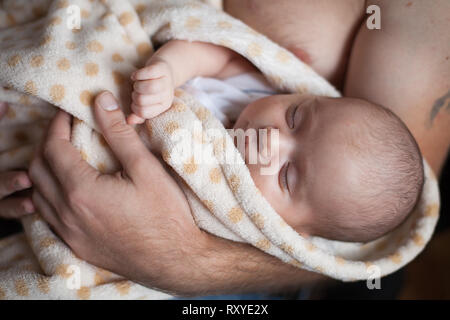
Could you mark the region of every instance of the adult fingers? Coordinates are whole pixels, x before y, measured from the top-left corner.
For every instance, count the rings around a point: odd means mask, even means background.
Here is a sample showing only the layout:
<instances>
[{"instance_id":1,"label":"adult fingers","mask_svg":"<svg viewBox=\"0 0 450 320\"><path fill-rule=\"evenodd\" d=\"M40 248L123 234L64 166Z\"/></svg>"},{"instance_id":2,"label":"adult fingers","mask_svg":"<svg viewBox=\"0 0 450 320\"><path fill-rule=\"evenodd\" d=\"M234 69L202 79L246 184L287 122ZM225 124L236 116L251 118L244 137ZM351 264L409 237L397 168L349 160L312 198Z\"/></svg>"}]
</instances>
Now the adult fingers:
<instances>
[{"instance_id":1,"label":"adult fingers","mask_svg":"<svg viewBox=\"0 0 450 320\"><path fill-rule=\"evenodd\" d=\"M100 174L86 162L82 158L80 152L74 147L70 141L71 125L71 119L69 115L63 111L59 111L50 124L45 142L43 144L43 155L47 162L51 171L55 176L65 190L70 190L76 186L87 182L87 180L92 181Z\"/></svg>"},{"instance_id":2,"label":"adult fingers","mask_svg":"<svg viewBox=\"0 0 450 320\"><path fill-rule=\"evenodd\" d=\"M12 197L10 198L4 199L0 201L0 218L11 219L16 219L34 212L35 208L30 198L18 197L16 198Z\"/></svg>"},{"instance_id":3,"label":"adult fingers","mask_svg":"<svg viewBox=\"0 0 450 320\"><path fill-rule=\"evenodd\" d=\"M95 115L97 122L104 137L113 152L121 164L124 169L132 180L139 180L139 177L153 164L156 160L149 156L149 152L132 126L127 124L123 113L118 106L118 102L110 92L105 91L96 97L95 104Z\"/></svg>"},{"instance_id":4,"label":"adult fingers","mask_svg":"<svg viewBox=\"0 0 450 320\"><path fill-rule=\"evenodd\" d=\"M40 191L34 190L32 196L32 200L37 212L39 212L45 221L47 221L50 225L54 227L56 231L60 230L62 229L62 225L58 215L55 210L39 192Z\"/></svg>"},{"instance_id":5,"label":"adult fingers","mask_svg":"<svg viewBox=\"0 0 450 320\"><path fill-rule=\"evenodd\" d=\"M48 165L44 161L39 152L36 157L32 160L29 171L34 187L42 194L45 199L49 202L56 208L61 207L61 205L65 200L61 190L61 186L57 179L52 174Z\"/></svg>"},{"instance_id":6,"label":"adult fingers","mask_svg":"<svg viewBox=\"0 0 450 320\"><path fill-rule=\"evenodd\" d=\"M15 192L26 189L31 187L31 182L26 172L22 171L10 171L8 172L4 172L0 173L0 199L1 199Z\"/></svg>"}]
</instances>

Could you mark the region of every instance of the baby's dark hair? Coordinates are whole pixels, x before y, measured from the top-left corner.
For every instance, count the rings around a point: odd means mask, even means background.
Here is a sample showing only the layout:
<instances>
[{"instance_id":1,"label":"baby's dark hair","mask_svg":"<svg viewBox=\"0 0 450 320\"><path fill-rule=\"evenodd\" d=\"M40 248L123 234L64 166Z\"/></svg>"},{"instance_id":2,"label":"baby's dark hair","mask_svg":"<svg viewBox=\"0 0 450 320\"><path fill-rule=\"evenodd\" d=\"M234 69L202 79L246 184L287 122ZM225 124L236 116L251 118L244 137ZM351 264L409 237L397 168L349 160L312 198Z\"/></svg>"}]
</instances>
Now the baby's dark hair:
<instances>
[{"instance_id":1,"label":"baby's dark hair","mask_svg":"<svg viewBox=\"0 0 450 320\"><path fill-rule=\"evenodd\" d=\"M349 153L355 161L359 185L348 193L345 199L334 199L342 204L341 209L346 211L334 216L334 224L324 223L319 224L329 230L321 230L320 233L325 234L334 239L343 241L366 242L374 240L388 233L400 225L412 211L417 203L422 191L424 182L424 171L422 157L418 146L414 138L404 123L392 112L384 107L361 100L355 100L364 110L365 116L362 125L357 131L352 131L347 134L345 143ZM354 219L348 218L354 215Z\"/></svg>"}]
</instances>

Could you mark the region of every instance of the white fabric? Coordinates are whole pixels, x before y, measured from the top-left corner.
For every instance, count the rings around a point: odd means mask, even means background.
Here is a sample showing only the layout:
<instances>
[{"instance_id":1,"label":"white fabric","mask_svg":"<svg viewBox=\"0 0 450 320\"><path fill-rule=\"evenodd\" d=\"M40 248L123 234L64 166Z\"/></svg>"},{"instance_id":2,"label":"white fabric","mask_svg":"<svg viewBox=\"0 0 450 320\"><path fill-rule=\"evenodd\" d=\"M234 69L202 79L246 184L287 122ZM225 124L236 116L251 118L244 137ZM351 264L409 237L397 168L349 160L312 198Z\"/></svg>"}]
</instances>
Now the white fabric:
<instances>
[{"instance_id":1,"label":"white fabric","mask_svg":"<svg viewBox=\"0 0 450 320\"><path fill-rule=\"evenodd\" d=\"M194 78L181 87L196 98L196 100L211 111L216 118L220 120L227 129L235 122L244 108L254 101L267 96L278 93L267 81L262 74L255 72L250 73L245 73L224 79L219 79L203 77L198 77Z\"/></svg>"}]
</instances>

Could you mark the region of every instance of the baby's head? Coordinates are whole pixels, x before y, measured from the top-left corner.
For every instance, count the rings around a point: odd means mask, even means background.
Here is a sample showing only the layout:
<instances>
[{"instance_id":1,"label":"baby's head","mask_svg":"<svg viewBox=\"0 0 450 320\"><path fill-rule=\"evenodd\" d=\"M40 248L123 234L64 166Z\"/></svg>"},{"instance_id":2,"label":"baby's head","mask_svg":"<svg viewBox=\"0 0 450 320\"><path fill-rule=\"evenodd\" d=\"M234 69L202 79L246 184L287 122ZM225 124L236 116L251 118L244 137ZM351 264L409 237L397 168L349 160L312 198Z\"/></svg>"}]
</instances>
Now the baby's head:
<instances>
[{"instance_id":1,"label":"baby's head","mask_svg":"<svg viewBox=\"0 0 450 320\"><path fill-rule=\"evenodd\" d=\"M278 129L278 141L269 137L267 146L258 147L257 139L249 139L245 149L245 157L247 163L251 151L268 152L269 165L259 162L247 165L256 185L275 210L300 234L318 236L340 241L368 242L388 233L400 224L413 209L421 193L424 177L421 155L415 140L400 119L387 109L359 99L341 98L330 98L307 95L288 94L271 96L255 101L244 109L235 125L234 129ZM271 174L263 174L261 168L273 167Z\"/></svg>"}]
</instances>

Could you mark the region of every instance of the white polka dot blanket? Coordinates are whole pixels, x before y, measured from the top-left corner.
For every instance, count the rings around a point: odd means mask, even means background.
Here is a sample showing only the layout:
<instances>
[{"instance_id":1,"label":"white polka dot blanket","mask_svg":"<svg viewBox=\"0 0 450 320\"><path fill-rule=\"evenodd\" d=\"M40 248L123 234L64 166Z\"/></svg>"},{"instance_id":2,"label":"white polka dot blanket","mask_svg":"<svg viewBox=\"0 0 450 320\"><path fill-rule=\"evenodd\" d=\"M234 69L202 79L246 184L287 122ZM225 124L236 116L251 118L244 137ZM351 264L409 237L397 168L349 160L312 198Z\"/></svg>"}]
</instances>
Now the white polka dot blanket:
<instances>
[{"instance_id":1,"label":"white polka dot blanket","mask_svg":"<svg viewBox=\"0 0 450 320\"><path fill-rule=\"evenodd\" d=\"M74 123L72 141L89 163L103 173L117 170L116 163L96 128L92 113L93 97L102 90L109 90L121 100L122 106L129 106L131 85L128 79L131 73L143 65L153 51L153 44L173 38L208 42L228 47L249 59L279 91L310 93L329 96L339 96L338 92L311 69L275 43L215 7L195 1L119 0L92 1L86 0L2 0L0 4L0 100L11 104L7 114L0 122L0 171L27 166L34 144L38 142L57 105L79 119ZM401 226L386 236L369 243L346 243L315 237L305 238L296 233L271 207L256 188L247 168L222 124L185 92L178 90L171 110L145 124L144 130L153 145L159 146L164 160L174 169L190 203L196 223L205 230L230 240L247 242L287 263L345 281L352 281L387 275L399 269L417 256L432 236L439 212L439 197L436 179L425 161L426 179L423 194L415 210ZM134 283L78 259L36 213L23 219L24 233L0 240L0 298L70 299L162 299L170 296ZM200 161L188 152L181 152L188 144L200 148L209 161ZM229 155L233 156L234 162L222 161ZM179 139L189 131L191 139ZM82 24L77 29L77 16Z\"/></svg>"}]
</instances>

